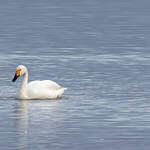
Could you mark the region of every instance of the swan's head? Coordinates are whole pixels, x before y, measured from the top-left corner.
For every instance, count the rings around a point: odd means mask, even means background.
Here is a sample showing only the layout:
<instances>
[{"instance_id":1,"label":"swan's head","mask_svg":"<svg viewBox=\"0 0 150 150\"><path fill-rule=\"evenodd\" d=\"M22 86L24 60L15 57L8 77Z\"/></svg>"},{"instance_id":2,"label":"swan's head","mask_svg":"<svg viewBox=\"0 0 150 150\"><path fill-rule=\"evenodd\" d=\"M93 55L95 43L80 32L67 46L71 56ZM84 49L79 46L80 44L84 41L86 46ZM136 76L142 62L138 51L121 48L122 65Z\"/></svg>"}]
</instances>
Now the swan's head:
<instances>
[{"instance_id":1,"label":"swan's head","mask_svg":"<svg viewBox=\"0 0 150 150\"><path fill-rule=\"evenodd\" d=\"M25 75L27 71L27 68L25 66L21 65L19 65L16 70L15 75L12 81L13 82L15 82L19 76Z\"/></svg>"}]
</instances>

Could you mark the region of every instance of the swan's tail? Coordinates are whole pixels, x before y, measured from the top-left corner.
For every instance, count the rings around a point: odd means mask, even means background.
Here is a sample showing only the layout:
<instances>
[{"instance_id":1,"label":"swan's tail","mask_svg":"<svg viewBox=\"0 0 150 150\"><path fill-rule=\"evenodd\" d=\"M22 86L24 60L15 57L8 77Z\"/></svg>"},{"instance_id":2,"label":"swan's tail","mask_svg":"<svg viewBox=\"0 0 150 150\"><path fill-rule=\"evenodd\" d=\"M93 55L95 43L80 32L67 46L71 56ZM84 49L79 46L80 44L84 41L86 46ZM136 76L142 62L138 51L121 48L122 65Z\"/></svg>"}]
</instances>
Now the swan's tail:
<instances>
[{"instance_id":1,"label":"swan's tail","mask_svg":"<svg viewBox=\"0 0 150 150\"><path fill-rule=\"evenodd\" d=\"M68 89L66 88L62 88L58 90L58 93L57 98L60 98L64 92L64 91Z\"/></svg>"},{"instance_id":2,"label":"swan's tail","mask_svg":"<svg viewBox=\"0 0 150 150\"><path fill-rule=\"evenodd\" d=\"M63 91L67 90L67 88L62 88L65 90Z\"/></svg>"}]
</instances>

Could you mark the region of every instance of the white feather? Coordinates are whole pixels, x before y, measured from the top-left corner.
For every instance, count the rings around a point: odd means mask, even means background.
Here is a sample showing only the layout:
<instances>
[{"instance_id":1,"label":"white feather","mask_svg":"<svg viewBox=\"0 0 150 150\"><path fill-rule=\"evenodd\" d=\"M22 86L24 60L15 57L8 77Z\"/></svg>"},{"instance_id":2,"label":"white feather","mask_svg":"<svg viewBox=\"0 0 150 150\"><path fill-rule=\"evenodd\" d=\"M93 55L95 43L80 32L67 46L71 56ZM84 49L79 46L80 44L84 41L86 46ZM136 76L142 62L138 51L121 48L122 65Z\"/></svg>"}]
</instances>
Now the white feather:
<instances>
[{"instance_id":1,"label":"white feather","mask_svg":"<svg viewBox=\"0 0 150 150\"><path fill-rule=\"evenodd\" d=\"M67 88L62 87L58 84L55 82L50 80L46 80L40 81L39 80L30 82L29 84L28 81L28 72L26 67L22 65L21 65L17 67L17 70L21 70L20 74L23 76L23 80L20 88L18 92L17 97L19 99L53 99L60 98L64 92Z\"/></svg>"}]
</instances>

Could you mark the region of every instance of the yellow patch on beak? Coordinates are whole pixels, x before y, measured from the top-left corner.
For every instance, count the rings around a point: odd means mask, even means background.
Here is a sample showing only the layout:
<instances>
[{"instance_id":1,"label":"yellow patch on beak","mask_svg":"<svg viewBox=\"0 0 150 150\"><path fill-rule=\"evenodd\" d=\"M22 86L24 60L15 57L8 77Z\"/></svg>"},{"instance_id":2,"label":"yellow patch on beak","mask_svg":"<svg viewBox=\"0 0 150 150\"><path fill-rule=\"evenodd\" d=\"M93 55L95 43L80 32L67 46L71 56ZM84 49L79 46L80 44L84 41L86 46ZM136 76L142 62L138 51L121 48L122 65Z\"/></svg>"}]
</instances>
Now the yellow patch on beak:
<instances>
[{"instance_id":1,"label":"yellow patch on beak","mask_svg":"<svg viewBox=\"0 0 150 150\"><path fill-rule=\"evenodd\" d=\"M16 70L16 74L15 72L16 76L20 76L20 70Z\"/></svg>"}]
</instances>

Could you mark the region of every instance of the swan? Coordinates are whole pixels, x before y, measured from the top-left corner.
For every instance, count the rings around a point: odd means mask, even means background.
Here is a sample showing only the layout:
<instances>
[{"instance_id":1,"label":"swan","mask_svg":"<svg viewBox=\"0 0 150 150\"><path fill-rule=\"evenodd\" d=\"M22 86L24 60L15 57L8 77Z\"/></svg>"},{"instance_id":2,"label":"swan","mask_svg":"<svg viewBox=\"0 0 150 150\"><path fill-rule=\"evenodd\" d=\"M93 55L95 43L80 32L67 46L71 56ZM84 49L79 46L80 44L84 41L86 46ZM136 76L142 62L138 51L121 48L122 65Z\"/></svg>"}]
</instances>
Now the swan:
<instances>
[{"instance_id":1,"label":"swan","mask_svg":"<svg viewBox=\"0 0 150 150\"><path fill-rule=\"evenodd\" d=\"M50 80L46 80L40 81L39 80L33 81L28 83L28 72L27 67L23 65L19 65L16 70L14 77L12 80L12 82L15 82L19 76L23 76L23 78L20 89L19 90L16 97L18 99L53 99L60 98L64 92L67 88L62 87L55 82Z\"/></svg>"}]
</instances>

